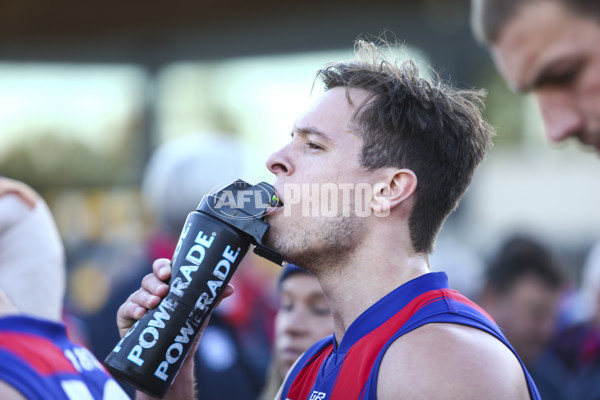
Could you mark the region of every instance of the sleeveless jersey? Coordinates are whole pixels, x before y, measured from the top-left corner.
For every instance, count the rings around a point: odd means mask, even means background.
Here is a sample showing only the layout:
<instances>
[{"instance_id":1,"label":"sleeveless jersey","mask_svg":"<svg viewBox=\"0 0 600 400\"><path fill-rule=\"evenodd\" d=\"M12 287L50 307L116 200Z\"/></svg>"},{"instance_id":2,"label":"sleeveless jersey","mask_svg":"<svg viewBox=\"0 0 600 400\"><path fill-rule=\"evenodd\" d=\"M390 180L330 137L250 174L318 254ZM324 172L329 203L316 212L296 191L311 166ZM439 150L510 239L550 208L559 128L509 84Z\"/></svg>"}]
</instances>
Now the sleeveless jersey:
<instances>
[{"instance_id":1,"label":"sleeveless jersey","mask_svg":"<svg viewBox=\"0 0 600 400\"><path fill-rule=\"evenodd\" d=\"M109 399L122 400L129 398L119 385L108 373L97 359L87 349L73 343L67 338L65 325L28 316L17 315L0 318L0 379L8 383L28 399L51 400L96 400Z\"/></svg>"},{"instance_id":2,"label":"sleeveless jersey","mask_svg":"<svg viewBox=\"0 0 600 400\"><path fill-rule=\"evenodd\" d=\"M377 399L377 376L383 356L389 346L399 337L427 323L453 323L465 325L479 329L489 333L505 344L515 355L522 366L528 385L530 395L533 400L540 399L538 391L525 366L493 320L483 309L454 290L449 289L446 273L440 272L426 274L402 285L384 297L357 318L350 326L338 346L333 335L318 342L309 349L294 366L283 387L281 400Z\"/></svg>"}]
</instances>

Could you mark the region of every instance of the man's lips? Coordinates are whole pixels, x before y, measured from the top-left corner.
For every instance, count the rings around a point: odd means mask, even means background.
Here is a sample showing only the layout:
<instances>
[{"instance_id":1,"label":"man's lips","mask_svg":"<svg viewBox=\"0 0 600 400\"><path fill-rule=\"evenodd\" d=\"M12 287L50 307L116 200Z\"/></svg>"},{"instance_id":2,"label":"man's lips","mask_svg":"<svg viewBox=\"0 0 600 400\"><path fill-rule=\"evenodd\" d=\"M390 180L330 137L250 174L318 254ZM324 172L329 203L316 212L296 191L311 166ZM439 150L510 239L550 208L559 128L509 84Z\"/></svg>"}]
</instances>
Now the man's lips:
<instances>
[{"instance_id":1,"label":"man's lips","mask_svg":"<svg viewBox=\"0 0 600 400\"><path fill-rule=\"evenodd\" d=\"M292 359L296 359L305 352L295 348L287 348L282 350L281 351L281 355L285 358Z\"/></svg>"},{"instance_id":2,"label":"man's lips","mask_svg":"<svg viewBox=\"0 0 600 400\"><path fill-rule=\"evenodd\" d=\"M264 214L266 216L272 214L274 214L283 209L283 206L274 207L270 206L271 207L267 207Z\"/></svg>"},{"instance_id":3,"label":"man's lips","mask_svg":"<svg viewBox=\"0 0 600 400\"><path fill-rule=\"evenodd\" d=\"M271 200L271 201L270 205L266 208L265 213L265 215L267 215L277 211L278 210L282 209L284 204L282 199L276 189L275 192Z\"/></svg>"}]
</instances>

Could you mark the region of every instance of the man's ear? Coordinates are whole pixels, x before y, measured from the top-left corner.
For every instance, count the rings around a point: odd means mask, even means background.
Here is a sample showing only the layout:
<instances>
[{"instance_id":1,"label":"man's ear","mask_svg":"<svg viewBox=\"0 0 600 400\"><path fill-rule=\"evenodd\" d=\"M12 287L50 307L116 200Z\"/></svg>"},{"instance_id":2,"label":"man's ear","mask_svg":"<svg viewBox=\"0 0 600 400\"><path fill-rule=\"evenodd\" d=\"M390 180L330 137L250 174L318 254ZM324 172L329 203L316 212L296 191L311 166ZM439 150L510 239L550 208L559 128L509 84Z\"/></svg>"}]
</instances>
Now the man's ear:
<instances>
[{"instance_id":1,"label":"man's ear","mask_svg":"<svg viewBox=\"0 0 600 400\"><path fill-rule=\"evenodd\" d=\"M416 175L412 170L406 169L399 170L395 169L388 175L384 182L378 182L374 187L373 198L371 202L371 207L376 216L387 216L392 209L411 197L417 186L417 179Z\"/></svg>"}]
</instances>

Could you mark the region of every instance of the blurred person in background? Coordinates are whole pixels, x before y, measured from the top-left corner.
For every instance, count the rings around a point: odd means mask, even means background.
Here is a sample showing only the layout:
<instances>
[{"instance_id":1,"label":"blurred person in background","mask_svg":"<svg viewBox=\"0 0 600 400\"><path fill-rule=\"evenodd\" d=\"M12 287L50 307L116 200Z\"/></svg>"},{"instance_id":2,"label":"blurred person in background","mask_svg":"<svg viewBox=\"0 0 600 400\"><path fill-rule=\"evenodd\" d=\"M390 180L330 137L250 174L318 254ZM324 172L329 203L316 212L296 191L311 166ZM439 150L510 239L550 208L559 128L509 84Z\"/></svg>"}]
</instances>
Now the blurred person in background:
<instances>
[{"instance_id":1,"label":"blurred person in background","mask_svg":"<svg viewBox=\"0 0 600 400\"><path fill-rule=\"evenodd\" d=\"M562 391L566 382L565 372L558 360L548 351L550 343L556 333L559 310L559 303L564 285L560 267L555 258L546 247L532 237L524 235L513 235L502 245L486 271L486 280L481 296L481 304L490 314L498 324L527 367L538 388L543 399L563 399Z\"/></svg>"},{"instance_id":2,"label":"blurred person in background","mask_svg":"<svg viewBox=\"0 0 600 400\"><path fill-rule=\"evenodd\" d=\"M44 200L27 184L0 176L0 361L0 399L5 400L35 400L128 399L129 397L109 374L91 352L69 339L65 325L62 321L63 300L65 293L65 260L63 246L53 218ZM192 366L190 362L182 371L182 377L168 393L167 398L176 399L192 399L193 391L187 391L191 386L185 378L192 376ZM138 392L137 399L148 399L146 395Z\"/></svg>"},{"instance_id":3,"label":"blurred person in background","mask_svg":"<svg viewBox=\"0 0 600 400\"><path fill-rule=\"evenodd\" d=\"M487 46L500 73L515 92L533 93L537 100L545 123L547 138L556 142L572 138L600 152L600 2L587 0L472 0L472 28L477 39ZM598 318L593 311L584 322L566 330L556 341L557 353L565 362L574 379L567 397L577 399L600 398L600 338L598 332ZM589 262L584 272L582 286L587 302L581 306L597 309L598 298L595 289L600 283Z\"/></svg>"},{"instance_id":4,"label":"blurred person in background","mask_svg":"<svg viewBox=\"0 0 600 400\"><path fill-rule=\"evenodd\" d=\"M572 137L600 152L600 5L597 0L472 0L472 25L476 38L487 46L498 69L511 88L520 93L533 93L537 99L545 123L547 138L557 142Z\"/></svg>"},{"instance_id":5,"label":"blurred person in background","mask_svg":"<svg viewBox=\"0 0 600 400\"><path fill-rule=\"evenodd\" d=\"M21 312L54 321L60 321L62 317L64 296L66 288L65 254L59 234L46 202L29 186L22 182L5 177L0 176L0 232L1 236L0 241L0 287Z\"/></svg>"},{"instance_id":6,"label":"blurred person in background","mask_svg":"<svg viewBox=\"0 0 600 400\"><path fill-rule=\"evenodd\" d=\"M333 319L325 296L316 277L308 271L292 264L287 264L280 277L278 285L279 301L279 308L275 320L275 332L274 349L267 379L264 390L260 398L264 400L270 400L274 399L287 373L297 359L311 346L319 340L333 333Z\"/></svg>"},{"instance_id":7,"label":"blurred person in background","mask_svg":"<svg viewBox=\"0 0 600 400\"><path fill-rule=\"evenodd\" d=\"M589 253L583 267L582 275L581 302L578 306L581 310L580 320L565 328L554 341L553 350L566 368L569 378L569 383L566 387L567 399L600 399L600 240L593 247Z\"/></svg>"},{"instance_id":8,"label":"blurred person in background","mask_svg":"<svg viewBox=\"0 0 600 400\"><path fill-rule=\"evenodd\" d=\"M148 236L145 246L135 264L120 268L122 272L112 284L112 293L107 303L99 313L88 319L92 347L97 357L103 360L114 347L119 338L113 322L119 306L137 289L142 278L151 271L152 261L158 258L171 259L187 215L196 209L202 198L217 186L230 183L242 177L244 159L241 146L237 141L223 134L191 134L166 143L156 149L149 160L145 169L141 189L145 209L154 229ZM231 282L236 287L236 295L229 298L220 305L213 314L195 354L197 382L202 389L198 400L256 399L262 388L269 363L272 344L272 326L276 310L272 287L276 279L274 269L266 270L266 264L257 255L249 254L241 263ZM123 383L124 389L133 394L133 388Z\"/></svg>"}]
</instances>

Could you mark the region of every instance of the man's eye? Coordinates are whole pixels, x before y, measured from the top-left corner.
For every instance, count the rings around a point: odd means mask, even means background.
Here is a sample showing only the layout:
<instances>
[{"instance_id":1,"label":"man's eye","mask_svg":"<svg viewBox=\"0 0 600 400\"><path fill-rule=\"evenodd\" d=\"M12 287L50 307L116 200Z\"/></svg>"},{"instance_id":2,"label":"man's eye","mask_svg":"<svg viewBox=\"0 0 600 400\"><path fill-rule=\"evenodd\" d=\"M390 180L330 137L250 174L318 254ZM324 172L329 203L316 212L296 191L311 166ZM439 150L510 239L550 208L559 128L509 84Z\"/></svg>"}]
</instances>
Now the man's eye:
<instances>
[{"instance_id":1,"label":"man's eye","mask_svg":"<svg viewBox=\"0 0 600 400\"><path fill-rule=\"evenodd\" d=\"M328 316L331 314L330 309L326 306L313 306L311 309L311 311L314 315L319 316Z\"/></svg>"},{"instance_id":2,"label":"man's eye","mask_svg":"<svg viewBox=\"0 0 600 400\"><path fill-rule=\"evenodd\" d=\"M577 76L577 71L576 69L572 69L556 76L552 79L552 83L556 85L567 85L574 81L576 76Z\"/></svg>"},{"instance_id":3,"label":"man's eye","mask_svg":"<svg viewBox=\"0 0 600 400\"><path fill-rule=\"evenodd\" d=\"M306 144L308 148L313 149L321 149L323 148L319 145L315 143L311 142L307 142Z\"/></svg>"},{"instance_id":4,"label":"man's eye","mask_svg":"<svg viewBox=\"0 0 600 400\"><path fill-rule=\"evenodd\" d=\"M538 86L543 87L562 87L571 85L575 81L578 76L580 70L579 65L577 65L560 72L546 76L545 78L541 79Z\"/></svg>"}]
</instances>

